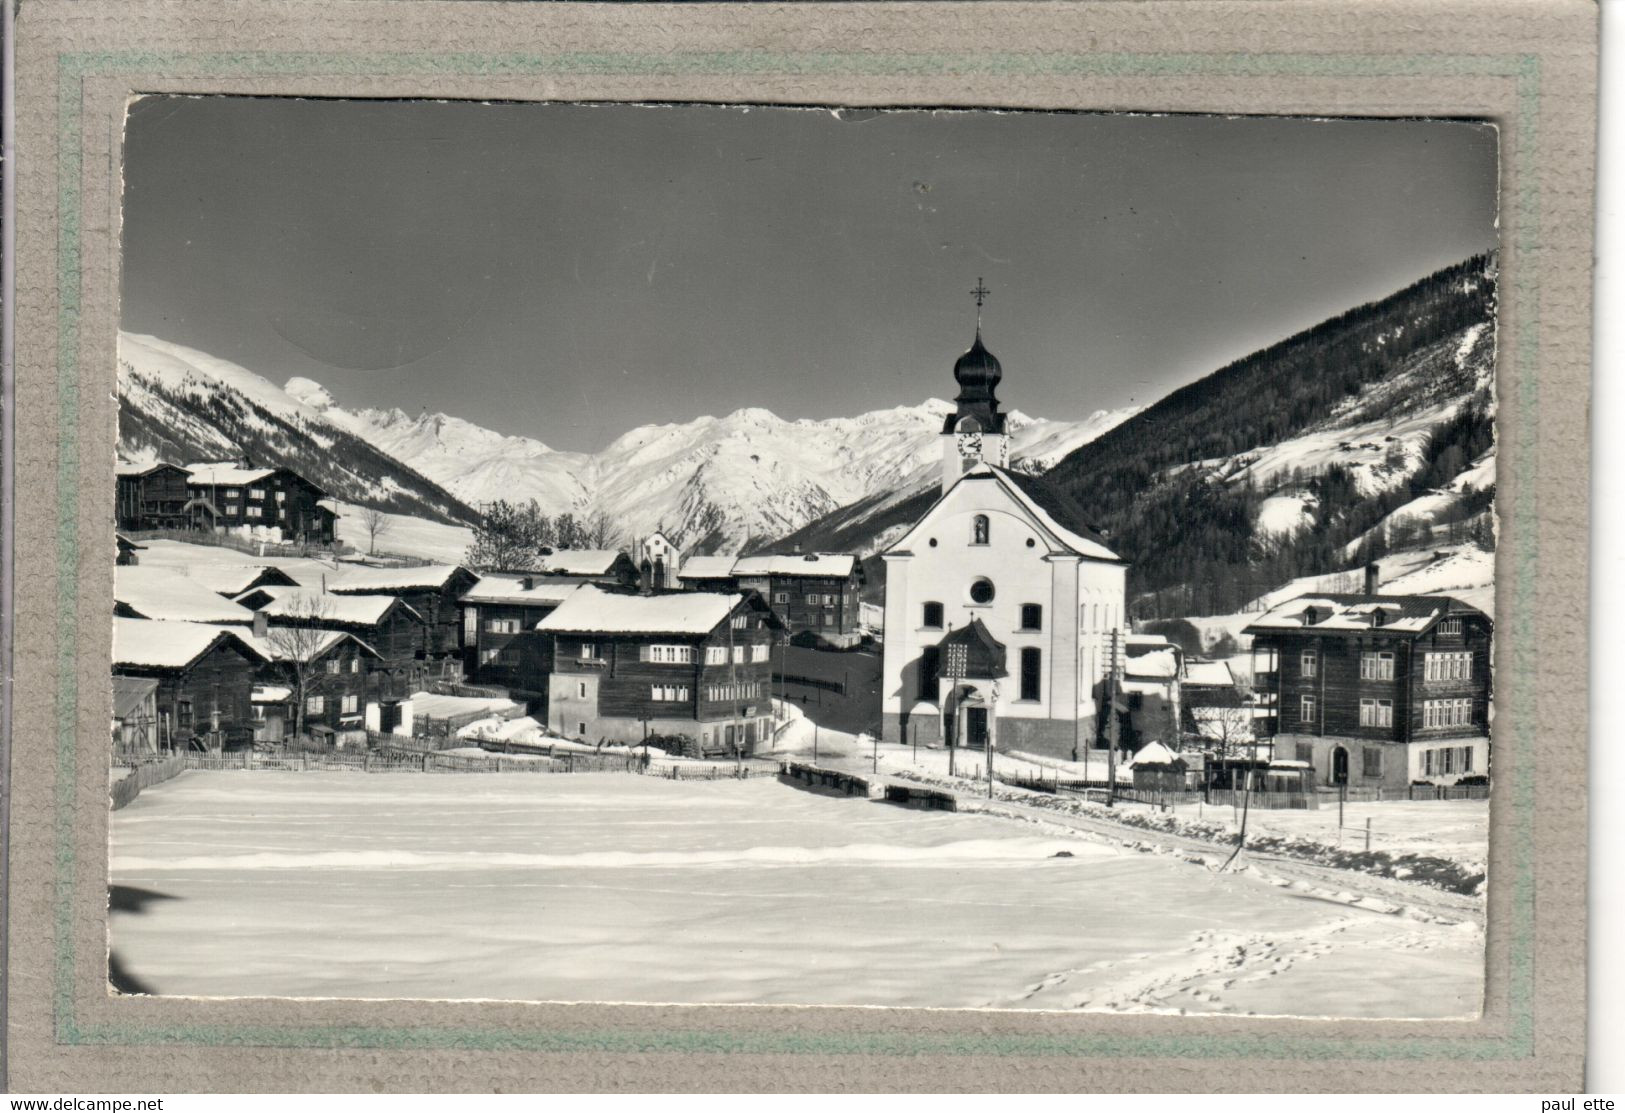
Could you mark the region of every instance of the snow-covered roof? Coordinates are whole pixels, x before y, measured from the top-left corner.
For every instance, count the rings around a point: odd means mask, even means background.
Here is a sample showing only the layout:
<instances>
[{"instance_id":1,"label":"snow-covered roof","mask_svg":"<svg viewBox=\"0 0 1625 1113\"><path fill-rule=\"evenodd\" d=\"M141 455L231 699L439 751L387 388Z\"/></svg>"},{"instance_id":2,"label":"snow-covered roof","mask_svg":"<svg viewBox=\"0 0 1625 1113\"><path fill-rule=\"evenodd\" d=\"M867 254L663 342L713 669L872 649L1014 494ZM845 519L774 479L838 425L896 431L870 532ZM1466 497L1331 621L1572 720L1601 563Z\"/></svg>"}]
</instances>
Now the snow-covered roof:
<instances>
[{"instance_id":1,"label":"snow-covered roof","mask_svg":"<svg viewBox=\"0 0 1625 1113\"><path fill-rule=\"evenodd\" d=\"M392 606L398 603L415 618L421 618L415 610L392 595L378 594L338 594L301 587L262 586L243 594L252 598L263 593L269 600L258 609L273 621L278 618L308 621L318 626L333 623L360 625L375 625L382 620Z\"/></svg>"},{"instance_id":2,"label":"snow-covered roof","mask_svg":"<svg viewBox=\"0 0 1625 1113\"><path fill-rule=\"evenodd\" d=\"M1129 633L1124 636L1124 644L1126 648L1145 647L1153 648L1170 646L1173 644L1166 636L1159 634Z\"/></svg>"},{"instance_id":3,"label":"snow-covered roof","mask_svg":"<svg viewBox=\"0 0 1625 1113\"><path fill-rule=\"evenodd\" d=\"M451 718L476 712L484 712L491 716L502 717L523 709L522 703L501 697L468 697L437 694L419 690L410 696L414 718Z\"/></svg>"},{"instance_id":4,"label":"snow-covered roof","mask_svg":"<svg viewBox=\"0 0 1625 1113\"><path fill-rule=\"evenodd\" d=\"M181 621L155 621L142 619L114 618L112 667L183 669L202 656L222 638L237 642L253 657L264 660L265 656L243 632L232 627Z\"/></svg>"},{"instance_id":5,"label":"snow-covered roof","mask_svg":"<svg viewBox=\"0 0 1625 1113\"><path fill-rule=\"evenodd\" d=\"M242 634L270 660L293 660L307 662L318 659L343 642L354 642L366 656L377 658L381 655L366 642L347 632L316 628L271 625L265 638L256 637L248 630Z\"/></svg>"},{"instance_id":6,"label":"snow-covered roof","mask_svg":"<svg viewBox=\"0 0 1625 1113\"><path fill-rule=\"evenodd\" d=\"M200 562L180 570L185 577L215 593L234 597L261 583L290 585L295 582L292 576L278 567L261 565L222 565L205 564Z\"/></svg>"},{"instance_id":7,"label":"snow-covered roof","mask_svg":"<svg viewBox=\"0 0 1625 1113\"><path fill-rule=\"evenodd\" d=\"M1172 645L1163 648L1133 655L1125 655L1124 664L1125 677L1141 679L1171 680L1179 676L1179 653Z\"/></svg>"},{"instance_id":8,"label":"snow-covered roof","mask_svg":"<svg viewBox=\"0 0 1625 1113\"><path fill-rule=\"evenodd\" d=\"M133 565L117 567L115 571L114 599L123 609L133 613L129 616L149 619L209 623L247 624L252 622L252 612L177 570L158 566Z\"/></svg>"},{"instance_id":9,"label":"snow-covered roof","mask_svg":"<svg viewBox=\"0 0 1625 1113\"><path fill-rule=\"evenodd\" d=\"M702 635L710 632L725 620L745 597L739 594L688 592L654 595L614 594L586 584L537 625L536 630L552 633L660 633Z\"/></svg>"},{"instance_id":10,"label":"snow-covered roof","mask_svg":"<svg viewBox=\"0 0 1625 1113\"><path fill-rule=\"evenodd\" d=\"M683 562L677 574L679 579L719 579L732 577L734 565L739 559L737 555L727 554L707 556L691 556Z\"/></svg>"},{"instance_id":11,"label":"snow-covered roof","mask_svg":"<svg viewBox=\"0 0 1625 1113\"><path fill-rule=\"evenodd\" d=\"M887 550L894 553L905 551L933 518L934 512L967 483L987 484L990 480L1016 504L1040 533L1047 536L1047 543L1087 559L1121 563L1121 558L1103 543L1084 519L1082 511L1074 501L1041 478L1008 471L982 462L970 468Z\"/></svg>"},{"instance_id":12,"label":"snow-covered roof","mask_svg":"<svg viewBox=\"0 0 1625 1113\"><path fill-rule=\"evenodd\" d=\"M1227 662L1223 661L1193 661L1186 662L1184 683L1189 686L1235 687L1234 677Z\"/></svg>"},{"instance_id":13,"label":"snow-covered roof","mask_svg":"<svg viewBox=\"0 0 1625 1113\"><path fill-rule=\"evenodd\" d=\"M617 560L626 556L619 550L595 549L555 550L543 558L541 571L545 574L556 575L590 576L607 574L612 570Z\"/></svg>"},{"instance_id":14,"label":"snow-covered roof","mask_svg":"<svg viewBox=\"0 0 1625 1113\"><path fill-rule=\"evenodd\" d=\"M1288 769L1312 769L1313 766L1311 762L1301 760L1281 759L1272 759L1269 764L1268 768L1273 769L1279 768Z\"/></svg>"},{"instance_id":15,"label":"snow-covered roof","mask_svg":"<svg viewBox=\"0 0 1625 1113\"><path fill-rule=\"evenodd\" d=\"M1388 632L1414 634L1424 632L1446 615L1483 615L1481 611L1449 596L1395 596L1327 593L1304 595L1275 606L1246 627L1245 633L1268 633L1312 629L1318 633Z\"/></svg>"},{"instance_id":16,"label":"snow-covered roof","mask_svg":"<svg viewBox=\"0 0 1625 1113\"><path fill-rule=\"evenodd\" d=\"M424 589L442 589L459 572L472 575L459 565L433 564L417 567L350 567L343 569L327 587L330 592L347 594Z\"/></svg>"},{"instance_id":17,"label":"snow-covered roof","mask_svg":"<svg viewBox=\"0 0 1625 1113\"><path fill-rule=\"evenodd\" d=\"M257 685L251 691L251 703L282 703L291 699L293 694L291 687L272 685Z\"/></svg>"},{"instance_id":18,"label":"snow-covered roof","mask_svg":"<svg viewBox=\"0 0 1625 1113\"><path fill-rule=\"evenodd\" d=\"M206 462L184 465L185 470L190 473L190 482L195 485L216 486L242 486L269 477L280 469L272 468L246 468L235 462Z\"/></svg>"},{"instance_id":19,"label":"snow-covered roof","mask_svg":"<svg viewBox=\"0 0 1625 1113\"><path fill-rule=\"evenodd\" d=\"M162 462L132 463L120 461L115 464L115 475L122 477L142 477L164 468L177 468L181 466Z\"/></svg>"},{"instance_id":20,"label":"snow-covered roof","mask_svg":"<svg viewBox=\"0 0 1625 1113\"><path fill-rule=\"evenodd\" d=\"M816 577L846 577L852 574L858 559L853 553L815 553L811 554L766 554L739 558L733 566L732 575L739 576L762 575Z\"/></svg>"},{"instance_id":21,"label":"snow-covered roof","mask_svg":"<svg viewBox=\"0 0 1625 1113\"><path fill-rule=\"evenodd\" d=\"M491 573L481 575L476 583L459 598L462 603L531 606L557 606L581 588L580 584L549 579L541 576L523 576ZM531 582L529 587L524 586L527 579Z\"/></svg>"},{"instance_id":22,"label":"snow-covered roof","mask_svg":"<svg viewBox=\"0 0 1625 1113\"><path fill-rule=\"evenodd\" d=\"M1171 765L1180 758L1161 743L1154 741L1139 749L1132 757L1131 764L1135 766L1158 765Z\"/></svg>"}]
</instances>

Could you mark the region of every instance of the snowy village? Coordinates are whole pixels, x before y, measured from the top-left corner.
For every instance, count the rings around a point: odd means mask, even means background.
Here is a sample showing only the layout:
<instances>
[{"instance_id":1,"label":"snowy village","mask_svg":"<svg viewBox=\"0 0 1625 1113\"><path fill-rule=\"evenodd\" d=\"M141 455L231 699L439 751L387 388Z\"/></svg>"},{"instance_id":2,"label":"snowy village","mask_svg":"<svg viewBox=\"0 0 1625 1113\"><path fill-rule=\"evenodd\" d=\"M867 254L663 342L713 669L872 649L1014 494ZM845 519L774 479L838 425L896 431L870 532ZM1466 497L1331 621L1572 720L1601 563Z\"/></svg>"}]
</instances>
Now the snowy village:
<instances>
[{"instance_id":1,"label":"snowy village","mask_svg":"<svg viewBox=\"0 0 1625 1113\"><path fill-rule=\"evenodd\" d=\"M112 641L110 978L117 992L190 995L910 1006L1269 1016L1460 1018L1480 1012L1493 746L1495 256L1487 252L1433 271L1158 396L1072 420L1036 418L1035 372L1002 351L1004 290L967 271L945 334L918 326L942 400L836 418L785 420L762 408L636 427L597 453L561 451L448 414L348 406L308 375L285 379L143 331L120 334Z\"/></svg>"}]
</instances>

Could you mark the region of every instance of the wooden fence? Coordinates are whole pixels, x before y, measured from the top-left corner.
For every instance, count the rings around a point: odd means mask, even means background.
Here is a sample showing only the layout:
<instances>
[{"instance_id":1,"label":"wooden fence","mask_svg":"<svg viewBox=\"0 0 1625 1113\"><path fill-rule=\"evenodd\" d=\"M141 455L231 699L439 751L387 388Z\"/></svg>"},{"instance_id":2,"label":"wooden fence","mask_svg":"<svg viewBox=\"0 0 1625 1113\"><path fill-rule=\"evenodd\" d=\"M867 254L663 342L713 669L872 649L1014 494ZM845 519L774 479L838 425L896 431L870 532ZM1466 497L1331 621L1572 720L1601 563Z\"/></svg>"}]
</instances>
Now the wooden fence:
<instances>
[{"instance_id":1,"label":"wooden fence","mask_svg":"<svg viewBox=\"0 0 1625 1113\"><path fill-rule=\"evenodd\" d=\"M1340 798L1347 803L1389 802L1396 801L1444 801L1489 800L1491 790L1489 785L1450 785L1415 784L1397 788L1376 787L1368 788L1342 788L1319 786L1318 793L1332 802Z\"/></svg>"},{"instance_id":2,"label":"wooden fence","mask_svg":"<svg viewBox=\"0 0 1625 1113\"><path fill-rule=\"evenodd\" d=\"M347 545L326 546L285 542L257 541L229 534L216 533L206 530L145 530L124 532L133 541L160 540L171 540L197 545L209 545L232 549L252 555L270 557L329 558L355 551Z\"/></svg>"},{"instance_id":3,"label":"wooden fence","mask_svg":"<svg viewBox=\"0 0 1625 1113\"><path fill-rule=\"evenodd\" d=\"M157 762L150 762L138 765L129 773L112 784L110 790L111 810L119 810L135 799L144 788L173 778L188 767L184 755L174 755Z\"/></svg>"}]
</instances>

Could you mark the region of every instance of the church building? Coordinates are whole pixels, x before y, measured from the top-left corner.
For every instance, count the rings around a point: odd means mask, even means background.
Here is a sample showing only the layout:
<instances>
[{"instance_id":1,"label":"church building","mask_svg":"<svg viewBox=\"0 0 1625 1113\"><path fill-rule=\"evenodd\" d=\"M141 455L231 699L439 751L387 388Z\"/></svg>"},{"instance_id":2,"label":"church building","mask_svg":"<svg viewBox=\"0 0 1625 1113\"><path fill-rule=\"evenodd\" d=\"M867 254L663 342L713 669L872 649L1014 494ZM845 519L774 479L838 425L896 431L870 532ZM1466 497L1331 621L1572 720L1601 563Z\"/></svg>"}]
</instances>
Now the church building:
<instances>
[{"instance_id":1,"label":"church building","mask_svg":"<svg viewBox=\"0 0 1625 1113\"><path fill-rule=\"evenodd\" d=\"M1041 478L1010 470L1007 425L995 393L1003 370L982 342L980 309L987 290L977 283L978 322L974 345L955 363L956 411L944 422L941 496L883 556L886 573L882 730L886 742L1016 751L1067 759L1094 745L1114 647L1124 644L1126 564L1089 525L1077 503Z\"/></svg>"}]
</instances>

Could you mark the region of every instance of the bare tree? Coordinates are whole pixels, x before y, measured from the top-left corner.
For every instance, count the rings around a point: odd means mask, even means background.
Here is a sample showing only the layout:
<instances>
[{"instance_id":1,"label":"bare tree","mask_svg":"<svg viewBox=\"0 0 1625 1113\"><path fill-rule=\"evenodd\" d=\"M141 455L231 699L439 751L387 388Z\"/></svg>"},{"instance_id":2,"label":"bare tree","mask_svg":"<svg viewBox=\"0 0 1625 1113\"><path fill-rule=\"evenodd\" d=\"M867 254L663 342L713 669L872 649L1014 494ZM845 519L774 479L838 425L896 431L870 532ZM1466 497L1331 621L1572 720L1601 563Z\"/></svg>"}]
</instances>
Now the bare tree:
<instances>
[{"instance_id":1,"label":"bare tree","mask_svg":"<svg viewBox=\"0 0 1625 1113\"><path fill-rule=\"evenodd\" d=\"M376 553L376 541L378 537L387 533L391 529L392 523L386 513L375 507L366 507L361 510L359 519L369 538L369 556Z\"/></svg>"},{"instance_id":2,"label":"bare tree","mask_svg":"<svg viewBox=\"0 0 1625 1113\"><path fill-rule=\"evenodd\" d=\"M580 519L577 532L582 548L603 550L621 547L625 540L625 532L615 520L601 510L593 510Z\"/></svg>"},{"instance_id":3,"label":"bare tree","mask_svg":"<svg viewBox=\"0 0 1625 1113\"><path fill-rule=\"evenodd\" d=\"M317 658L335 632L322 626L333 614L331 600L323 593L307 591L291 597L279 617L281 624L267 628L266 637L273 657L291 677L294 683L295 707L295 736L304 736L307 699L322 693L325 673L320 669Z\"/></svg>"}]
</instances>

